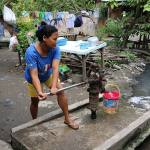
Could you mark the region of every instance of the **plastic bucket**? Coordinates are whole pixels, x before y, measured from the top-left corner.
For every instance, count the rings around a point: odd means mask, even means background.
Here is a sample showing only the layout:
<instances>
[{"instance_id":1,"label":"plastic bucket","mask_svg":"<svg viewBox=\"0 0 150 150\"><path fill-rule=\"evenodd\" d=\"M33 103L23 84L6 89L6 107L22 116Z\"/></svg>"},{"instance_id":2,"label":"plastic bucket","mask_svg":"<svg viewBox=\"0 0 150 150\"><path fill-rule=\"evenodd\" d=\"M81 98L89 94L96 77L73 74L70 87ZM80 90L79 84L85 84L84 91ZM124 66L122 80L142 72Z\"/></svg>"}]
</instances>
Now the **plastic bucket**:
<instances>
[{"instance_id":1,"label":"plastic bucket","mask_svg":"<svg viewBox=\"0 0 150 150\"><path fill-rule=\"evenodd\" d=\"M80 43L80 49L83 50L88 48L89 46L89 42L85 41L87 42L84 42Z\"/></svg>"},{"instance_id":2,"label":"plastic bucket","mask_svg":"<svg viewBox=\"0 0 150 150\"><path fill-rule=\"evenodd\" d=\"M104 101L103 99L103 104L104 112L108 113L109 114L113 114L117 112L119 104L120 92L120 90L118 86L114 84L108 84L105 86L106 92L103 93Z\"/></svg>"}]
</instances>

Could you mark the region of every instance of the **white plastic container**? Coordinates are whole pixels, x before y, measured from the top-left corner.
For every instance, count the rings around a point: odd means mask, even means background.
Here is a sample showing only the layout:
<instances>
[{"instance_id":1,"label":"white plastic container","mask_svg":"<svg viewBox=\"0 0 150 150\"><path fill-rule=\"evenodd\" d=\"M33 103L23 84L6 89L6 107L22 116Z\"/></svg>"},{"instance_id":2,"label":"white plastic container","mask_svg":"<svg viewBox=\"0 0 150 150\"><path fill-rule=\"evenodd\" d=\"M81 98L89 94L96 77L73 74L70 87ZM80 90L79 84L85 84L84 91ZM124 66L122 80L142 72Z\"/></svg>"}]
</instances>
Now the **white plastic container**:
<instances>
[{"instance_id":1,"label":"white plastic container","mask_svg":"<svg viewBox=\"0 0 150 150\"><path fill-rule=\"evenodd\" d=\"M88 38L88 41L90 46L96 46L98 44L99 40L96 36L94 37L92 37Z\"/></svg>"}]
</instances>

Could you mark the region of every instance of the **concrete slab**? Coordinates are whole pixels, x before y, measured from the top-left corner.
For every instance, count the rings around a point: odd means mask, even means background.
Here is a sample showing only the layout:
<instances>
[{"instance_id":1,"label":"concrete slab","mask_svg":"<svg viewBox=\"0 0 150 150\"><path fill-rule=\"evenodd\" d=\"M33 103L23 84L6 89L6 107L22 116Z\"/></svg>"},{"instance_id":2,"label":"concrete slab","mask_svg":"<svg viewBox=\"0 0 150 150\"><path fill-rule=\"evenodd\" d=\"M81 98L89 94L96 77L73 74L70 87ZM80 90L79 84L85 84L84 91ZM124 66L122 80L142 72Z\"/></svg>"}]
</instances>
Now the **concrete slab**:
<instances>
[{"instance_id":1,"label":"concrete slab","mask_svg":"<svg viewBox=\"0 0 150 150\"><path fill-rule=\"evenodd\" d=\"M0 141L0 150L13 150L9 144L1 140Z\"/></svg>"},{"instance_id":2,"label":"concrete slab","mask_svg":"<svg viewBox=\"0 0 150 150\"><path fill-rule=\"evenodd\" d=\"M58 110L53 111L42 116L37 118L37 119L32 120L26 123L13 128L12 127L12 131L11 129L12 133L14 133L18 131L26 128L31 127L38 124L42 123L43 121L45 122L47 120L51 120L63 115L63 113L61 109L56 109ZM89 103L89 99L85 99L85 100L77 102L77 103L72 104L68 106L68 108L70 112L78 109L88 104Z\"/></svg>"},{"instance_id":3,"label":"concrete slab","mask_svg":"<svg viewBox=\"0 0 150 150\"><path fill-rule=\"evenodd\" d=\"M55 150L89 150L93 149L106 141L120 131L125 128L134 121L140 117L143 113L143 112L136 111L132 108L125 106L121 106L118 113L111 115L106 114L100 109L97 114L98 116L96 120L91 120L90 117L90 112L88 109L84 108L81 109L72 113L76 116L77 116L77 120L80 124L80 129L76 131L73 130L67 127L63 122L63 117L58 118L53 120L44 122L35 126L34 126L20 130L16 132L12 133L12 144L13 148L17 149L30 150Z\"/></svg>"},{"instance_id":4,"label":"concrete slab","mask_svg":"<svg viewBox=\"0 0 150 150\"><path fill-rule=\"evenodd\" d=\"M150 111L149 111L147 112L136 120L130 124L122 130L106 141L102 144L95 148L94 150L119 150L124 149L127 145L127 143L130 143L133 139L134 138L140 134L146 130L144 129L148 129L146 131L148 135L145 136L149 136L150 134L149 130L150 128Z\"/></svg>"}]
</instances>

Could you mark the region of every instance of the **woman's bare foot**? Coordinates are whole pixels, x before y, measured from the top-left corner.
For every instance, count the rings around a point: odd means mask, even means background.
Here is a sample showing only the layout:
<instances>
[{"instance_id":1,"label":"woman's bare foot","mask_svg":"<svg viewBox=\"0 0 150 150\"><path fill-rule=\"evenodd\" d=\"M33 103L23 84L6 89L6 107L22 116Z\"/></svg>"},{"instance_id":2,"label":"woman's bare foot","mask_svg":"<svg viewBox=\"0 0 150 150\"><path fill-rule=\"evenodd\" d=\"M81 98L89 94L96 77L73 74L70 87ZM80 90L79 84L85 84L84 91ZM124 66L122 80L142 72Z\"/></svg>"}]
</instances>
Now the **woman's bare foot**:
<instances>
[{"instance_id":1,"label":"woman's bare foot","mask_svg":"<svg viewBox=\"0 0 150 150\"><path fill-rule=\"evenodd\" d=\"M75 130L79 129L79 124L74 121L74 120L70 118L69 121L64 121L65 124L69 126L67 127L69 127Z\"/></svg>"}]
</instances>

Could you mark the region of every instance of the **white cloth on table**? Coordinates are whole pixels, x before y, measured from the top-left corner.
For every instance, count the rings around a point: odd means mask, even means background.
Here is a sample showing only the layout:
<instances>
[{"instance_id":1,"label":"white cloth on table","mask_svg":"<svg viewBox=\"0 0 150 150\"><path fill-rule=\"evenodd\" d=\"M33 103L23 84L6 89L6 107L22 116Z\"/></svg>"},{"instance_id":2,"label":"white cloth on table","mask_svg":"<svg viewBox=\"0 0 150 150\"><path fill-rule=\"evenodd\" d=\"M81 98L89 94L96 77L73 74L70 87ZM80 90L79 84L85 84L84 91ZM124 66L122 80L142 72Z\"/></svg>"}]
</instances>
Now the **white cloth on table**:
<instances>
[{"instance_id":1,"label":"white cloth on table","mask_svg":"<svg viewBox=\"0 0 150 150\"><path fill-rule=\"evenodd\" d=\"M86 55L92 52L94 52L99 49L105 47L107 44L104 42L100 44L98 44L94 46L89 47L86 49L80 49L80 43L84 42L80 40L81 41L67 41L67 44L64 46L60 46L60 50L63 52L75 54L80 55Z\"/></svg>"}]
</instances>

